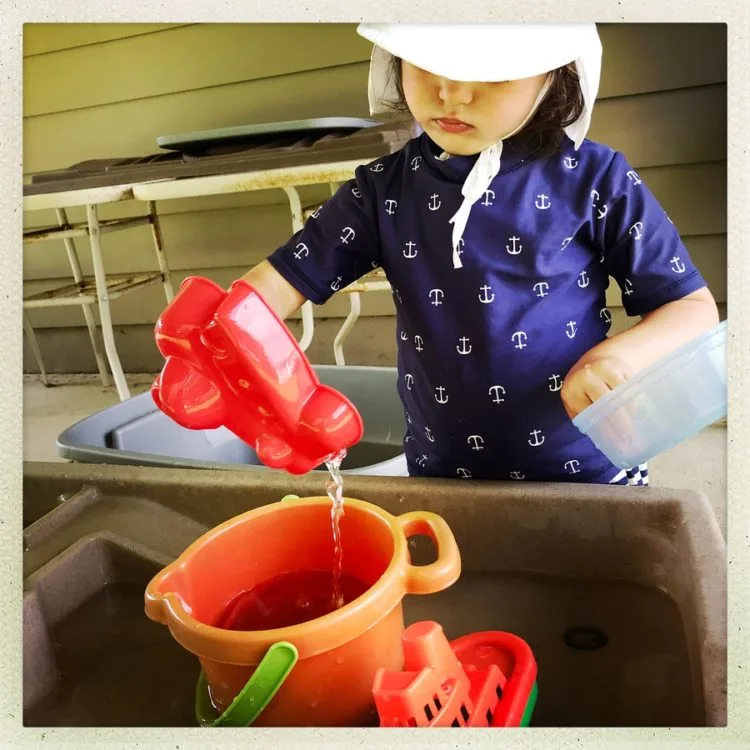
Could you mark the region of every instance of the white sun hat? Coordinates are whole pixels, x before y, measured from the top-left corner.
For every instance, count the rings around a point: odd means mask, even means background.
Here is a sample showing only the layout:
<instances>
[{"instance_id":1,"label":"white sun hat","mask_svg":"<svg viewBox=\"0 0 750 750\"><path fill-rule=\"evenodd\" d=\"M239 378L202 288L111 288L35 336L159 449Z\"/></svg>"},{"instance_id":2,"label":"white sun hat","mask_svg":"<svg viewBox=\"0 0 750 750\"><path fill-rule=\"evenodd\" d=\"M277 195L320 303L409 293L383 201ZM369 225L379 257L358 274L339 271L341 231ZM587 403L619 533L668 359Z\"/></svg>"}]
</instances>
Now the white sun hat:
<instances>
[{"instance_id":1,"label":"white sun hat","mask_svg":"<svg viewBox=\"0 0 750 750\"><path fill-rule=\"evenodd\" d=\"M390 110L400 98L391 71L392 59L397 57L438 76L458 81L485 82L514 80L544 74L570 63L575 64L583 99L583 111L577 120L564 129L576 148L580 148L588 130L600 80L602 48L595 24L361 24L356 28L359 34L373 43L368 84L370 114L379 114ZM499 171L503 140L515 134L528 123L546 94L550 83L548 78L524 121L496 143L483 150L462 188L464 202L452 220L453 267L461 268L458 245L465 229L472 206L483 194Z\"/></svg>"}]
</instances>

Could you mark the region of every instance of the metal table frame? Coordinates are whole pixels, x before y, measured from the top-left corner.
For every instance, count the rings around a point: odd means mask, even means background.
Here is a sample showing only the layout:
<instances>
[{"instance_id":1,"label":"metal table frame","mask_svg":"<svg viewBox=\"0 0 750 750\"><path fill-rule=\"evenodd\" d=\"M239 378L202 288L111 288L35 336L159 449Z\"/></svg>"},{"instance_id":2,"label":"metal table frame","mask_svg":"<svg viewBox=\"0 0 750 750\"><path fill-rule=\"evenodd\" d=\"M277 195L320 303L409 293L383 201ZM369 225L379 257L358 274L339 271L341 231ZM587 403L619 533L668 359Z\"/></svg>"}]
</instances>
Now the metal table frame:
<instances>
[{"instance_id":1,"label":"metal table frame","mask_svg":"<svg viewBox=\"0 0 750 750\"><path fill-rule=\"evenodd\" d=\"M74 283L27 297L24 301L24 329L45 383L47 378L40 350L27 310L35 308L77 304L82 306L102 382L109 385L106 363L99 346L92 308L98 306L107 361L121 401L130 396L115 343L109 301L126 293L158 283L163 285L167 302L173 299L174 294L156 208L156 201L270 189L282 189L286 194L291 212L293 233L298 232L317 207L303 211L298 186L329 184L332 195L344 181L353 177L355 168L371 160L364 159L224 175L173 179L26 196L23 203L24 211L55 209L59 226L24 232L24 244L53 240L64 240ZM151 225L159 272L108 276L103 264L101 234L147 224ZM349 295L350 311L333 342L336 365L344 365L343 343L361 313L361 292L387 290L391 288L380 268L340 291ZM148 207L147 215L115 220L99 220L98 206L127 200L146 202ZM94 270L94 279L83 277L73 237L89 236ZM309 347L314 334L313 305L309 300L301 308L303 331L299 344L303 351ZM65 209L75 206L86 206L87 224L69 224Z\"/></svg>"}]
</instances>

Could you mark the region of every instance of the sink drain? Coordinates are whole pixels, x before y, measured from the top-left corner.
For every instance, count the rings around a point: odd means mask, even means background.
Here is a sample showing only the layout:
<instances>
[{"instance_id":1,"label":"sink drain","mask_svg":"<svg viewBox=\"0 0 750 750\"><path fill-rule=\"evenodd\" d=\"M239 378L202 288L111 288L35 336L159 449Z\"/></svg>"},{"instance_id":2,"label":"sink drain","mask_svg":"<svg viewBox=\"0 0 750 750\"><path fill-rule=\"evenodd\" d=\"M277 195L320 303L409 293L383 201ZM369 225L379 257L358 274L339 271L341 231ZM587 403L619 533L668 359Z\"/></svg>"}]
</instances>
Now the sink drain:
<instances>
[{"instance_id":1,"label":"sink drain","mask_svg":"<svg viewBox=\"0 0 750 750\"><path fill-rule=\"evenodd\" d=\"M571 648L583 651L595 651L605 647L608 643L608 636L603 632L595 628L585 627L578 627L568 630L564 635L564 642Z\"/></svg>"}]
</instances>

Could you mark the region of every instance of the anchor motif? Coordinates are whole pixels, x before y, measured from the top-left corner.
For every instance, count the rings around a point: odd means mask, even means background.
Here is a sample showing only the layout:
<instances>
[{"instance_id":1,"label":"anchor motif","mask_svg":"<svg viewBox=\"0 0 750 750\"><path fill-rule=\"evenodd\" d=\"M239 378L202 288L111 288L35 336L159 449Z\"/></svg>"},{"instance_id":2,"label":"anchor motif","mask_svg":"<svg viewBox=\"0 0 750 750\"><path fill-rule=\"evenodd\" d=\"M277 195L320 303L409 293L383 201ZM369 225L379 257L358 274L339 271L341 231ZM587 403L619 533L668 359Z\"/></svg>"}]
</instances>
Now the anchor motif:
<instances>
[{"instance_id":1,"label":"anchor motif","mask_svg":"<svg viewBox=\"0 0 750 750\"><path fill-rule=\"evenodd\" d=\"M442 205L438 194L434 193L431 197L431 201L428 205L428 208L433 211L438 210Z\"/></svg>"},{"instance_id":2,"label":"anchor motif","mask_svg":"<svg viewBox=\"0 0 750 750\"><path fill-rule=\"evenodd\" d=\"M549 295L547 291L545 291L549 289L549 284L546 282L539 282L534 285L533 289L538 292L536 296L542 298Z\"/></svg>"},{"instance_id":3,"label":"anchor motif","mask_svg":"<svg viewBox=\"0 0 750 750\"><path fill-rule=\"evenodd\" d=\"M639 221L634 224L629 230L629 234L633 235L635 240L640 240L642 237L641 229L643 228L643 223ZM635 230L635 233L632 231Z\"/></svg>"},{"instance_id":4,"label":"anchor motif","mask_svg":"<svg viewBox=\"0 0 750 750\"><path fill-rule=\"evenodd\" d=\"M623 286L624 286L623 290L623 294L627 296L631 295L633 292L632 282L629 279L625 278Z\"/></svg>"},{"instance_id":5,"label":"anchor motif","mask_svg":"<svg viewBox=\"0 0 750 750\"><path fill-rule=\"evenodd\" d=\"M478 451L484 449L484 439L479 435L472 435L467 438L467 443L471 445L473 450Z\"/></svg>"},{"instance_id":6,"label":"anchor motif","mask_svg":"<svg viewBox=\"0 0 750 750\"><path fill-rule=\"evenodd\" d=\"M435 397L437 402L443 404L448 402L449 397L445 394L446 388L442 386L435 387L437 394Z\"/></svg>"},{"instance_id":7,"label":"anchor motif","mask_svg":"<svg viewBox=\"0 0 750 750\"><path fill-rule=\"evenodd\" d=\"M610 310L606 307L601 309L599 315L604 321L607 325L611 324L612 320L612 316Z\"/></svg>"},{"instance_id":8,"label":"anchor motif","mask_svg":"<svg viewBox=\"0 0 750 750\"><path fill-rule=\"evenodd\" d=\"M521 253L523 249L522 245L518 245L515 243L520 242L520 237L513 236L508 238L508 239L512 246L513 247L506 245L506 250L509 254L513 255L517 255Z\"/></svg>"},{"instance_id":9,"label":"anchor motif","mask_svg":"<svg viewBox=\"0 0 750 750\"><path fill-rule=\"evenodd\" d=\"M568 469L570 474L575 474L580 473L580 469L579 471L577 467L581 464L578 460L573 459L568 461L564 463L564 468Z\"/></svg>"},{"instance_id":10,"label":"anchor motif","mask_svg":"<svg viewBox=\"0 0 750 750\"><path fill-rule=\"evenodd\" d=\"M396 200L391 199L387 199L385 202L386 207L386 211L389 215L393 215L398 204Z\"/></svg>"},{"instance_id":11,"label":"anchor motif","mask_svg":"<svg viewBox=\"0 0 750 750\"><path fill-rule=\"evenodd\" d=\"M408 339L408 337L405 331L401 331L400 333L400 337L402 341L407 341Z\"/></svg>"},{"instance_id":12,"label":"anchor motif","mask_svg":"<svg viewBox=\"0 0 750 750\"><path fill-rule=\"evenodd\" d=\"M299 248L299 252L294 253L294 257L298 260L303 257L307 257L309 254L309 248L303 243L297 243L296 247Z\"/></svg>"},{"instance_id":13,"label":"anchor motif","mask_svg":"<svg viewBox=\"0 0 750 750\"><path fill-rule=\"evenodd\" d=\"M528 346L524 343L528 338L526 333L522 331L518 331L513 334L511 338L516 342L515 348L520 350Z\"/></svg>"},{"instance_id":14,"label":"anchor motif","mask_svg":"<svg viewBox=\"0 0 750 750\"><path fill-rule=\"evenodd\" d=\"M491 292L491 286L487 285L483 285L479 290L483 293L477 296L481 303L487 304L491 303L495 298L495 294ZM490 293L488 297L488 292Z\"/></svg>"},{"instance_id":15,"label":"anchor motif","mask_svg":"<svg viewBox=\"0 0 750 750\"><path fill-rule=\"evenodd\" d=\"M410 441L414 440L414 437L410 435L408 435L407 437L406 435L404 442L405 444L409 442Z\"/></svg>"},{"instance_id":16,"label":"anchor motif","mask_svg":"<svg viewBox=\"0 0 750 750\"><path fill-rule=\"evenodd\" d=\"M435 442L435 439L431 432L430 428L429 427L425 427L425 432L427 439L431 442Z\"/></svg>"},{"instance_id":17,"label":"anchor motif","mask_svg":"<svg viewBox=\"0 0 750 750\"><path fill-rule=\"evenodd\" d=\"M462 248L464 247L465 243L463 238L459 238L458 245L456 249L456 253L459 257L463 254L464 250Z\"/></svg>"},{"instance_id":18,"label":"anchor motif","mask_svg":"<svg viewBox=\"0 0 750 750\"><path fill-rule=\"evenodd\" d=\"M512 471L509 476L513 479L516 480L521 480L525 478L525 475L518 471Z\"/></svg>"},{"instance_id":19,"label":"anchor motif","mask_svg":"<svg viewBox=\"0 0 750 750\"><path fill-rule=\"evenodd\" d=\"M533 440L531 439L527 441L532 447L538 447L542 445L545 441L545 437L540 429L535 429L529 433L532 436ZM538 437L541 436L541 439Z\"/></svg>"},{"instance_id":20,"label":"anchor motif","mask_svg":"<svg viewBox=\"0 0 750 750\"><path fill-rule=\"evenodd\" d=\"M604 252L601 252L599 261L600 263L604 263L605 259L605 255Z\"/></svg>"},{"instance_id":21,"label":"anchor motif","mask_svg":"<svg viewBox=\"0 0 750 750\"><path fill-rule=\"evenodd\" d=\"M353 228L347 226L342 230L342 234L340 239L343 244L347 244L350 240L355 238L356 234Z\"/></svg>"},{"instance_id":22,"label":"anchor motif","mask_svg":"<svg viewBox=\"0 0 750 750\"><path fill-rule=\"evenodd\" d=\"M675 256L669 261L672 265L673 270L677 273L682 273L686 270L686 266L680 260L679 256Z\"/></svg>"},{"instance_id":23,"label":"anchor motif","mask_svg":"<svg viewBox=\"0 0 750 750\"><path fill-rule=\"evenodd\" d=\"M392 289L392 293L398 300L401 304L403 302L400 293L397 288L393 287Z\"/></svg>"},{"instance_id":24,"label":"anchor motif","mask_svg":"<svg viewBox=\"0 0 750 750\"><path fill-rule=\"evenodd\" d=\"M415 347L418 352L424 351L423 350L423 339L420 335L416 335L414 339L415 343Z\"/></svg>"},{"instance_id":25,"label":"anchor motif","mask_svg":"<svg viewBox=\"0 0 750 750\"><path fill-rule=\"evenodd\" d=\"M641 184L642 182L638 175L634 170L627 171L627 176L632 183L636 186Z\"/></svg>"},{"instance_id":26,"label":"anchor motif","mask_svg":"<svg viewBox=\"0 0 750 750\"><path fill-rule=\"evenodd\" d=\"M444 298L444 294L443 290L439 289L432 289L429 293L432 300L432 304L435 306L442 304L442 299Z\"/></svg>"},{"instance_id":27,"label":"anchor motif","mask_svg":"<svg viewBox=\"0 0 750 750\"><path fill-rule=\"evenodd\" d=\"M586 270L583 270L579 275L579 279L577 283L579 287L585 288L590 284L590 279L588 278Z\"/></svg>"},{"instance_id":28,"label":"anchor motif","mask_svg":"<svg viewBox=\"0 0 750 750\"><path fill-rule=\"evenodd\" d=\"M315 211L309 216L313 218L317 219L322 209L322 205L317 207Z\"/></svg>"},{"instance_id":29,"label":"anchor motif","mask_svg":"<svg viewBox=\"0 0 750 750\"><path fill-rule=\"evenodd\" d=\"M500 396L501 392L504 396L506 394L506 390L503 386L499 385L493 385L489 390L489 395L493 396L492 401L497 404L504 402L504 398Z\"/></svg>"},{"instance_id":30,"label":"anchor motif","mask_svg":"<svg viewBox=\"0 0 750 750\"><path fill-rule=\"evenodd\" d=\"M405 415L408 423L411 424L412 422L412 420L409 413L405 409Z\"/></svg>"},{"instance_id":31,"label":"anchor motif","mask_svg":"<svg viewBox=\"0 0 750 750\"><path fill-rule=\"evenodd\" d=\"M571 169L571 170L576 168L578 164L577 160L570 156L566 156L564 160L564 164L566 168Z\"/></svg>"},{"instance_id":32,"label":"anchor motif","mask_svg":"<svg viewBox=\"0 0 750 750\"><path fill-rule=\"evenodd\" d=\"M382 163L376 163L376 164L370 167L370 170L374 172L378 173L383 171L384 167Z\"/></svg>"},{"instance_id":33,"label":"anchor motif","mask_svg":"<svg viewBox=\"0 0 750 750\"><path fill-rule=\"evenodd\" d=\"M566 335L571 339L575 337L577 332L576 321L570 321L566 325L570 329L566 331Z\"/></svg>"},{"instance_id":34,"label":"anchor motif","mask_svg":"<svg viewBox=\"0 0 750 750\"><path fill-rule=\"evenodd\" d=\"M415 258L418 252L414 249L417 245L413 242L409 241L405 243L407 249L403 251L404 257L410 259Z\"/></svg>"},{"instance_id":35,"label":"anchor motif","mask_svg":"<svg viewBox=\"0 0 750 750\"><path fill-rule=\"evenodd\" d=\"M549 387L550 392L556 392L561 390L562 384L562 380L560 374L554 374L547 379L553 382Z\"/></svg>"},{"instance_id":36,"label":"anchor motif","mask_svg":"<svg viewBox=\"0 0 750 750\"><path fill-rule=\"evenodd\" d=\"M572 240L574 238L572 237L566 237L563 241L561 246L561 250L564 250Z\"/></svg>"},{"instance_id":37,"label":"anchor motif","mask_svg":"<svg viewBox=\"0 0 750 750\"><path fill-rule=\"evenodd\" d=\"M608 207L605 203L602 208L598 206L600 195L597 190L592 190L590 195L594 200L592 206L597 208L598 217L601 221L607 214L608 210Z\"/></svg>"},{"instance_id":38,"label":"anchor motif","mask_svg":"<svg viewBox=\"0 0 750 750\"><path fill-rule=\"evenodd\" d=\"M466 349L466 343L471 340L467 337L464 336L459 338L459 340L461 343L461 348L458 346L456 346L456 350L461 354L466 355L472 351L472 347L469 343L468 349Z\"/></svg>"},{"instance_id":39,"label":"anchor motif","mask_svg":"<svg viewBox=\"0 0 750 750\"><path fill-rule=\"evenodd\" d=\"M414 380L413 375L407 373L404 379L408 390L411 390Z\"/></svg>"},{"instance_id":40,"label":"anchor motif","mask_svg":"<svg viewBox=\"0 0 750 750\"><path fill-rule=\"evenodd\" d=\"M494 199L496 196L495 192L491 189L487 189L484 193L485 198L481 205L485 206L489 206L494 205ZM490 200L490 195L492 196L492 200Z\"/></svg>"},{"instance_id":41,"label":"anchor motif","mask_svg":"<svg viewBox=\"0 0 750 750\"><path fill-rule=\"evenodd\" d=\"M608 208L607 204L603 204L605 205L601 208L597 210L598 216L600 220L604 218L607 214L608 210Z\"/></svg>"},{"instance_id":42,"label":"anchor motif","mask_svg":"<svg viewBox=\"0 0 750 750\"><path fill-rule=\"evenodd\" d=\"M335 292L339 290L340 288L340 284L342 280L342 276L337 276L336 280L335 281L331 283L330 288Z\"/></svg>"},{"instance_id":43,"label":"anchor motif","mask_svg":"<svg viewBox=\"0 0 750 750\"><path fill-rule=\"evenodd\" d=\"M374 269L378 268L379 266L378 262L376 261L371 261L371 267Z\"/></svg>"},{"instance_id":44,"label":"anchor motif","mask_svg":"<svg viewBox=\"0 0 750 750\"><path fill-rule=\"evenodd\" d=\"M417 464L421 467L424 467L427 461L427 456L426 454L422 454L418 459L416 459Z\"/></svg>"},{"instance_id":45,"label":"anchor motif","mask_svg":"<svg viewBox=\"0 0 750 750\"><path fill-rule=\"evenodd\" d=\"M539 194L535 202L535 206L539 209L544 210L551 208L551 203L549 200L548 196L543 194Z\"/></svg>"},{"instance_id":46,"label":"anchor motif","mask_svg":"<svg viewBox=\"0 0 750 750\"><path fill-rule=\"evenodd\" d=\"M458 469L457 467L457 473L460 477L465 479L467 478L471 478L471 472L463 467L459 467Z\"/></svg>"},{"instance_id":47,"label":"anchor motif","mask_svg":"<svg viewBox=\"0 0 750 750\"><path fill-rule=\"evenodd\" d=\"M356 186L351 189L352 194L357 198L361 198L362 196L361 192L359 190Z\"/></svg>"},{"instance_id":48,"label":"anchor motif","mask_svg":"<svg viewBox=\"0 0 750 750\"><path fill-rule=\"evenodd\" d=\"M419 168L422 158L421 156L416 156L409 162L412 166L412 171L417 171Z\"/></svg>"}]
</instances>

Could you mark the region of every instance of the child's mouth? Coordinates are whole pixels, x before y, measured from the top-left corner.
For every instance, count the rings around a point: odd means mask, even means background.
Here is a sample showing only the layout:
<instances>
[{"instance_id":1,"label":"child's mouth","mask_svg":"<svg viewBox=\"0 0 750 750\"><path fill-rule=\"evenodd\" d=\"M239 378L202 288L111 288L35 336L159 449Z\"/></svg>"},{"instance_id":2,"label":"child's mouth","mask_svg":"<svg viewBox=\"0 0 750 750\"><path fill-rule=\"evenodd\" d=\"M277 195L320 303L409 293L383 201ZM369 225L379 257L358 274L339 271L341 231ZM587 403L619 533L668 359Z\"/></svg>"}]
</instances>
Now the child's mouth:
<instances>
[{"instance_id":1,"label":"child's mouth","mask_svg":"<svg viewBox=\"0 0 750 750\"><path fill-rule=\"evenodd\" d=\"M474 127L460 120L453 118L440 118L435 120L437 124L444 132L454 134L459 134L467 132L473 129Z\"/></svg>"}]
</instances>

